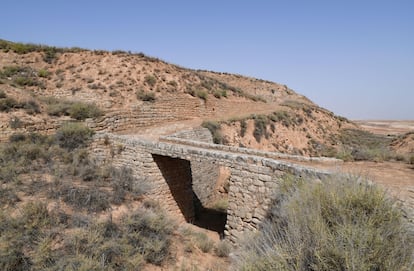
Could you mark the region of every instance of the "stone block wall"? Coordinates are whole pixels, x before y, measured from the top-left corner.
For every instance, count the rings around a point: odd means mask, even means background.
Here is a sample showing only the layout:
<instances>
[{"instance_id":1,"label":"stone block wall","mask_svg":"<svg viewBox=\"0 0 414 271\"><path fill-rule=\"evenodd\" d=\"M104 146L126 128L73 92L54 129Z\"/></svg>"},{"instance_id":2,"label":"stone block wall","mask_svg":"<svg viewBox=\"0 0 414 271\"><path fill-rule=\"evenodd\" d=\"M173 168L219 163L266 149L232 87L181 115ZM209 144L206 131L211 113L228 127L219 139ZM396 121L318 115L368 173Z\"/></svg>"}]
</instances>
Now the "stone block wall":
<instances>
[{"instance_id":1,"label":"stone block wall","mask_svg":"<svg viewBox=\"0 0 414 271\"><path fill-rule=\"evenodd\" d=\"M203 206L208 205L212 200L215 195L214 194L217 181L219 177L220 167L216 164L210 161L198 162L200 161L191 161L192 179L192 185L194 192L197 196Z\"/></svg>"},{"instance_id":2,"label":"stone block wall","mask_svg":"<svg viewBox=\"0 0 414 271\"><path fill-rule=\"evenodd\" d=\"M197 161L191 161L192 176L192 180L193 190L203 206L208 205L212 200L214 196L215 189L216 183L219 177L220 170L220 166L212 162L204 161L201 162ZM191 129L182 131L172 134L171 137L183 139L188 140L195 140L201 142L213 144L213 138L210 131L208 129L201 127Z\"/></svg>"},{"instance_id":3,"label":"stone block wall","mask_svg":"<svg viewBox=\"0 0 414 271\"><path fill-rule=\"evenodd\" d=\"M160 171L170 190L171 194L175 201L181 213L184 217L187 222L193 222L195 217L194 204L194 198L192 186L192 178L190 162L189 161L177 158L171 158L167 156L153 155L154 162L156 163Z\"/></svg>"},{"instance_id":4,"label":"stone block wall","mask_svg":"<svg viewBox=\"0 0 414 271\"><path fill-rule=\"evenodd\" d=\"M95 139L89 147L91 156L96 160L98 164L105 164L110 163L117 168L127 167L131 169L135 177L139 179L143 179L147 182L149 189L147 193L148 197L160 203L164 210L165 210L178 221L189 221L194 215L194 211L192 205L187 206L187 199L192 199L193 194L188 192L188 189L179 182L187 183L192 180L187 177L191 174L190 165L188 161L166 157L164 160L161 156L153 155L148 151L147 146L143 145L138 142L128 142L111 135L98 134ZM183 200L176 199L182 195ZM168 165L172 165L171 169ZM177 182L173 181L177 178Z\"/></svg>"}]
</instances>

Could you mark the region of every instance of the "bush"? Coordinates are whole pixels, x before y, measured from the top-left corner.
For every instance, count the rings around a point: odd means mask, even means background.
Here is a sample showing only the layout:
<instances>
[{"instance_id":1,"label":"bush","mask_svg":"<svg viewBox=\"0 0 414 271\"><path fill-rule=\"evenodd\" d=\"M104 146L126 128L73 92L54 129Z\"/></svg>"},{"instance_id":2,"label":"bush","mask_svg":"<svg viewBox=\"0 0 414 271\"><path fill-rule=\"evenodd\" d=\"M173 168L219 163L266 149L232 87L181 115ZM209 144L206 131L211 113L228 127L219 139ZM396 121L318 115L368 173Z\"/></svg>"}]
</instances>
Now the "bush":
<instances>
[{"instance_id":1,"label":"bush","mask_svg":"<svg viewBox=\"0 0 414 271\"><path fill-rule=\"evenodd\" d=\"M0 99L0 112L8 112L12 109L16 108L20 108L20 104L13 98L9 97L2 99Z\"/></svg>"},{"instance_id":2,"label":"bush","mask_svg":"<svg viewBox=\"0 0 414 271\"><path fill-rule=\"evenodd\" d=\"M202 252L206 253L210 252L213 248L214 247L214 243L205 233L199 232L197 233L195 233L195 239L196 245Z\"/></svg>"},{"instance_id":3,"label":"bush","mask_svg":"<svg viewBox=\"0 0 414 271\"><path fill-rule=\"evenodd\" d=\"M11 77L22 72L25 72L26 70L25 68L16 66L6 66L2 68L4 69L0 72L0 77L6 78L7 77Z\"/></svg>"},{"instance_id":4,"label":"bush","mask_svg":"<svg viewBox=\"0 0 414 271\"><path fill-rule=\"evenodd\" d=\"M19 197L17 196L16 191L10 188L6 188L0 187L0 208L2 208L6 205L13 205L18 202L20 201Z\"/></svg>"},{"instance_id":5,"label":"bush","mask_svg":"<svg viewBox=\"0 0 414 271\"><path fill-rule=\"evenodd\" d=\"M78 209L87 210L91 212L98 212L106 210L110 207L109 200L109 192L104 191L100 190L95 187L81 187L62 185L54 188L54 197L58 197L62 199L65 203Z\"/></svg>"},{"instance_id":6,"label":"bush","mask_svg":"<svg viewBox=\"0 0 414 271\"><path fill-rule=\"evenodd\" d=\"M59 100L53 97L49 97L44 99L47 105L47 113L52 116L69 116L77 120L84 120L87 118L96 118L102 116L103 112L95 104L91 104L80 102L75 102L63 100Z\"/></svg>"},{"instance_id":7,"label":"bush","mask_svg":"<svg viewBox=\"0 0 414 271\"><path fill-rule=\"evenodd\" d=\"M202 90L199 90L195 91L195 96L205 101L207 100L208 93L206 91Z\"/></svg>"},{"instance_id":8,"label":"bush","mask_svg":"<svg viewBox=\"0 0 414 271\"><path fill-rule=\"evenodd\" d=\"M54 47L45 47L44 49L44 53L43 60L47 63L51 64L52 63L55 58L56 60L58 49Z\"/></svg>"},{"instance_id":9,"label":"bush","mask_svg":"<svg viewBox=\"0 0 414 271\"><path fill-rule=\"evenodd\" d=\"M274 122L278 122L282 123L282 125L288 128L292 125L297 124L296 121L293 116L289 112L285 111L275 111L277 112L273 112L273 114L269 116L272 121Z\"/></svg>"},{"instance_id":10,"label":"bush","mask_svg":"<svg viewBox=\"0 0 414 271\"><path fill-rule=\"evenodd\" d=\"M126 193L130 193L135 198L139 197L145 193L149 190L149 186L144 179L137 180L133 175L133 171L129 168L123 167L119 169L114 168L110 168L111 185L113 189L113 193L111 201L112 203L117 204L124 202Z\"/></svg>"},{"instance_id":11,"label":"bush","mask_svg":"<svg viewBox=\"0 0 414 271\"><path fill-rule=\"evenodd\" d=\"M221 128L219 123L217 122L209 121L205 121L200 125L205 128L206 128L212 133L213 141L216 144L221 144L223 140L222 135L220 130Z\"/></svg>"},{"instance_id":12,"label":"bush","mask_svg":"<svg viewBox=\"0 0 414 271\"><path fill-rule=\"evenodd\" d=\"M240 123L240 136L243 137L244 137L247 129L247 124L246 120L241 120Z\"/></svg>"},{"instance_id":13,"label":"bush","mask_svg":"<svg viewBox=\"0 0 414 271\"><path fill-rule=\"evenodd\" d=\"M94 133L94 131L87 127L78 123L69 123L57 130L55 137L57 142L60 147L70 150L72 150L79 147L83 147L87 145L88 141L90 140Z\"/></svg>"},{"instance_id":14,"label":"bush","mask_svg":"<svg viewBox=\"0 0 414 271\"><path fill-rule=\"evenodd\" d=\"M30 202L25 205L23 209L22 215L18 221L24 226L24 230L26 231L26 235L30 236L34 241L36 237L37 238L41 230L45 227L52 225L53 219L49 214L46 204L38 201Z\"/></svg>"},{"instance_id":15,"label":"bush","mask_svg":"<svg viewBox=\"0 0 414 271\"><path fill-rule=\"evenodd\" d=\"M414 155L412 155L409 159L409 164L414 165Z\"/></svg>"},{"instance_id":16,"label":"bush","mask_svg":"<svg viewBox=\"0 0 414 271\"><path fill-rule=\"evenodd\" d=\"M140 90L136 92L136 98L142 101L154 102L156 100L154 92L146 92L142 90Z\"/></svg>"},{"instance_id":17,"label":"bush","mask_svg":"<svg viewBox=\"0 0 414 271\"><path fill-rule=\"evenodd\" d=\"M157 81L156 77L155 77L152 75L147 75L146 77L145 75L144 82L147 84L152 87L154 87Z\"/></svg>"},{"instance_id":18,"label":"bush","mask_svg":"<svg viewBox=\"0 0 414 271\"><path fill-rule=\"evenodd\" d=\"M257 142L260 142L262 137L265 136L267 139L268 137L267 129L266 127L268 123L268 120L266 116L263 116L261 115L254 118L254 120L255 128L253 132L253 136L254 136Z\"/></svg>"},{"instance_id":19,"label":"bush","mask_svg":"<svg viewBox=\"0 0 414 271\"><path fill-rule=\"evenodd\" d=\"M2 90L0 90L0 99L3 99L7 97L6 93Z\"/></svg>"},{"instance_id":20,"label":"bush","mask_svg":"<svg viewBox=\"0 0 414 271\"><path fill-rule=\"evenodd\" d=\"M40 108L38 103L34 100L30 100L25 102L20 105L25 109L26 113L32 115L40 113Z\"/></svg>"},{"instance_id":21,"label":"bush","mask_svg":"<svg viewBox=\"0 0 414 271\"><path fill-rule=\"evenodd\" d=\"M215 254L219 257L228 257L229 254L231 250L231 245L226 241L220 241L216 248L215 249Z\"/></svg>"},{"instance_id":22,"label":"bush","mask_svg":"<svg viewBox=\"0 0 414 271\"><path fill-rule=\"evenodd\" d=\"M9 124L10 128L14 129L21 128L25 125L24 124L18 117L14 117L9 120Z\"/></svg>"},{"instance_id":23,"label":"bush","mask_svg":"<svg viewBox=\"0 0 414 271\"><path fill-rule=\"evenodd\" d=\"M72 104L72 102L61 100L52 97L48 97L43 99L43 101L47 103L47 111L48 115L52 116L56 116L69 115L69 110Z\"/></svg>"},{"instance_id":24,"label":"bush","mask_svg":"<svg viewBox=\"0 0 414 271\"><path fill-rule=\"evenodd\" d=\"M50 73L50 72L44 69L42 69L38 71L38 76L44 78L45 78L49 77Z\"/></svg>"},{"instance_id":25,"label":"bush","mask_svg":"<svg viewBox=\"0 0 414 271\"><path fill-rule=\"evenodd\" d=\"M167 258L171 244L171 238L174 225L159 211L156 213L151 210L140 209L124 219L123 224L126 228L128 244L135 248L136 250L140 251L146 261L153 264L159 265Z\"/></svg>"},{"instance_id":26,"label":"bush","mask_svg":"<svg viewBox=\"0 0 414 271\"><path fill-rule=\"evenodd\" d=\"M73 118L77 120L84 120L88 118L95 118L101 116L102 116L102 112L97 106L93 104L88 104L79 102L75 102L70 105L70 106L68 110L69 115Z\"/></svg>"},{"instance_id":27,"label":"bush","mask_svg":"<svg viewBox=\"0 0 414 271\"><path fill-rule=\"evenodd\" d=\"M169 254L173 225L162 214L143 209L139 209L126 216L121 219L122 223L116 224L109 220L102 222L93 222L81 228L76 228L65 234L65 238L59 253L64 257L54 257L56 269L52 270L72 270L71 268L76 266L76 270L141 270L145 261L158 265L161 265Z\"/></svg>"},{"instance_id":28,"label":"bush","mask_svg":"<svg viewBox=\"0 0 414 271\"><path fill-rule=\"evenodd\" d=\"M213 93L214 97L220 99L221 97L225 97L225 98L227 97L227 93L226 90L215 90Z\"/></svg>"},{"instance_id":29,"label":"bush","mask_svg":"<svg viewBox=\"0 0 414 271\"><path fill-rule=\"evenodd\" d=\"M246 240L238 254L236 270L389 270L413 270L414 235L401 210L397 208L394 201L388 198L381 189L356 177L337 176L321 182L312 182L301 179L288 178L282 183L269 212L268 219L263 225L258 234Z\"/></svg>"}]
</instances>

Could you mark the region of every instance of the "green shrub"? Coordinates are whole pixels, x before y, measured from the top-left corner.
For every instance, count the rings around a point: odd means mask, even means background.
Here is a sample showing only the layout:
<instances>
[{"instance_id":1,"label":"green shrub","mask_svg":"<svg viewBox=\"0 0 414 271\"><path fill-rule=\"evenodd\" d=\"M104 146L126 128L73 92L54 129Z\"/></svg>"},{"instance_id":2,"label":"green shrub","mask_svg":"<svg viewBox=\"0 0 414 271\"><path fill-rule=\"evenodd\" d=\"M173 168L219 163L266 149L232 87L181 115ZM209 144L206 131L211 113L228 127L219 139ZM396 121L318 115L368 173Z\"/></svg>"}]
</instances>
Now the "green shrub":
<instances>
[{"instance_id":1,"label":"green shrub","mask_svg":"<svg viewBox=\"0 0 414 271\"><path fill-rule=\"evenodd\" d=\"M168 257L171 244L171 240L174 224L170 221L158 210L157 214L154 211L142 209L134 212L123 220L122 224L126 227L126 229L128 244L135 248L136 250L140 251L146 261L153 264L159 265Z\"/></svg>"},{"instance_id":2,"label":"green shrub","mask_svg":"<svg viewBox=\"0 0 414 271\"><path fill-rule=\"evenodd\" d=\"M102 111L95 105L93 104L88 104L80 102L75 102L70 105L70 106L68 110L69 115L73 118L77 120L84 120L88 118L96 118L103 115Z\"/></svg>"},{"instance_id":3,"label":"green shrub","mask_svg":"<svg viewBox=\"0 0 414 271\"><path fill-rule=\"evenodd\" d=\"M37 79L38 74L35 70L29 67L11 66L5 66L7 67L3 67L3 69L0 73L0 78L4 78L11 79L13 83L19 86L42 86L41 81L40 83Z\"/></svg>"},{"instance_id":4,"label":"green shrub","mask_svg":"<svg viewBox=\"0 0 414 271\"><path fill-rule=\"evenodd\" d=\"M221 128L219 123L218 122L210 121L205 121L200 125L205 128L206 128L212 133L213 141L216 144L220 144L223 142L223 138L220 130Z\"/></svg>"},{"instance_id":5,"label":"green shrub","mask_svg":"<svg viewBox=\"0 0 414 271\"><path fill-rule=\"evenodd\" d=\"M199 90L195 91L195 96L205 101L207 100L208 94L206 91L202 90Z\"/></svg>"},{"instance_id":6,"label":"green shrub","mask_svg":"<svg viewBox=\"0 0 414 271\"><path fill-rule=\"evenodd\" d=\"M240 136L243 137L244 137L247 129L247 124L246 120L241 120L240 123Z\"/></svg>"},{"instance_id":7,"label":"green shrub","mask_svg":"<svg viewBox=\"0 0 414 271\"><path fill-rule=\"evenodd\" d=\"M58 49L54 47L45 47L44 51L43 60L47 63L51 64L52 63L55 58L56 60Z\"/></svg>"},{"instance_id":8,"label":"green shrub","mask_svg":"<svg viewBox=\"0 0 414 271\"><path fill-rule=\"evenodd\" d=\"M21 105L25 110L28 114L32 115L40 113L40 107L38 103L34 100L29 100L21 104Z\"/></svg>"},{"instance_id":9,"label":"green shrub","mask_svg":"<svg viewBox=\"0 0 414 271\"><path fill-rule=\"evenodd\" d=\"M0 40L0 49L4 50L6 52L10 50L18 54L24 54L36 51L41 51L48 47L46 46L33 44L17 43L11 42L4 40Z\"/></svg>"},{"instance_id":10,"label":"green shrub","mask_svg":"<svg viewBox=\"0 0 414 271\"><path fill-rule=\"evenodd\" d=\"M2 208L6 205L10 205L12 206L16 203L20 201L20 200L16 193L12 188L8 188L0 187L0 208Z\"/></svg>"},{"instance_id":11,"label":"green shrub","mask_svg":"<svg viewBox=\"0 0 414 271\"><path fill-rule=\"evenodd\" d=\"M154 87L157 81L156 77L152 75L147 75L146 77L145 75L144 82L147 84L152 87Z\"/></svg>"},{"instance_id":12,"label":"green shrub","mask_svg":"<svg viewBox=\"0 0 414 271\"><path fill-rule=\"evenodd\" d=\"M153 92L146 92L142 90L140 90L136 92L136 98L142 101L154 102L156 100L155 93Z\"/></svg>"},{"instance_id":13,"label":"green shrub","mask_svg":"<svg viewBox=\"0 0 414 271\"><path fill-rule=\"evenodd\" d=\"M387 197L381 189L356 177L337 176L320 182L313 182L308 180L288 178L281 186L272 204L268 215L268 219L261 228L259 233L246 240L238 254L237 261L237 270L390 270L412 270L414 266L413 254L414 250L414 236L407 221L403 216L403 212L395 205L395 201Z\"/></svg>"},{"instance_id":14,"label":"green shrub","mask_svg":"<svg viewBox=\"0 0 414 271\"><path fill-rule=\"evenodd\" d=\"M71 206L83 210L87 210L91 212L98 212L106 210L110 207L109 196L109 192L98 189L95 187L81 187L65 185L61 185L54 189L53 197L57 197L62 199L66 203Z\"/></svg>"},{"instance_id":15,"label":"green shrub","mask_svg":"<svg viewBox=\"0 0 414 271\"><path fill-rule=\"evenodd\" d=\"M111 200L112 203L117 204L124 202L126 194L129 193L135 198L139 197L148 191L149 189L148 183L143 179L138 179L133 176L133 171L129 168L123 167L119 169L114 168L110 168L111 185L113 189L113 194Z\"/></svg>"},{"instance_id":16,"label":"green shrub","mask_svg":"<svg viewBox=\"0 0 414 271\"><path fill-rule=\"evenodd\" d=\"M14 98L10 97L7 97L3 99L0 99L0 112L8 112L12 109L17 108L21 108L20 103L17 102Z\"/></svg>"},{"instance_id":17,"label":"green shrub","mask_svg":"<svg viewBox=\"0 0 414 271\"><path fill-rule=\"evenodd\" d=\"M411 155L409 159L409 164L414 165L414 155Z\"/></svg>"},{"instance_id":18,"label":"green shrub","mask_svg":"<svg viewBox=\"0 0 414 271\"><path fill-rule=\"evenodd\" d=\"M1 236L0 239L1 244L0 247L0 269L5 271L26 270L30 270L28 260L25 256L23 252L23 246L22 242L18 242L13 238L5 236Z\"/></svg>"},{"instance_id":19,"label":"green shrub","mask_svg":"<svg viewBox=\"0 0 414 271\"><path fill-rule=\"evenodd\" d=\"M0 77L6 78L7 77L11 77L15 75L20 73L27 72L27 69L22 67L16 66L5 66L1 72L0 73Z\"/></svg>"},{"instance_id":20,"label":"green shrub","mask_svg":"<svg viewBox=\"0 0 414 271\"><path fill-rule=\"evenodd\" d=\"M77 123L68 123L56 131L55 137L57 142L60 147L70 150L80 147L86 146L86 145L93 135L94 131L87 127L81 124Z\"/></svg>"},{"instance_id":21,"label":"green shrub","mask_svg":"<svg viewBox=\"0 0 414 271\"><path fill-rule=\"evenodd\" d=\"M2 90L0 90L0 99L3 99L7 97L6 93Z\"/></svg>"},{"instance_id":22,"label":"green shrub","mask_svg":"<svg viewBox=\"0 0 414 271\"><path fill-rule=\"evenodd\" d=\"M215 90L213 93L214 97L220 99L222 97L227 97L227 93L226 90Z\"/></svg>"},{"instance_id":23,"label":"green shrub","mask_svg":"<svg viewBox=\"0 0 414 271\"><path fill-rule=\"evenodd\" d=\"M9 124L10 128L14 129L21 128L25 125L24 124L20 119L21 118L15 117L14 117L9 120Z\"/></svg>"},{"instance_id":24,"label":"green shrub","mask_svg":"<svg viewBox=\"0 0 414 271\"><path fill-rule=\"evenodd\" d=\"M44 78L45 78L49 77L50 73L50 72L44 69L42 69L38 71L38 76Z\"/></svg>"},{"instance_id":25,"label":"green shrub","mask_svg":"<svg viewBox=\"0 0 414 271\"><path fill-rule=\"evenodd\" d=\"M52 257L54 261L55 270L73 270L68 268L72 268L76 265L76 270L141 270L145 262L161 265L170 253L169 251L171 242L173 224L162 215L162 214L143 209L139 209L126 216L121 219L121 223L116 224L109 220L102 222L92 222L81 228L72 229L66 236L59 253L65 257Z\"/></svg>"},{"instance_id":26,"label":"green shrub","mask_svg":"<svg viewBox=\"0 0 414 271\"><path fill-rule=\"evenodd\" d=\"M262 115L255 117L254 120L255 127L253 132L253 136L254 136L257 142L260 142L262 137L264 136L267 138L268 138L268 134L267 129L268 120L266 116L263 116Z\"/></svg>"},{"instance_id":27,"label":"green shrub","mask_svg":"<svg viewBox=\"0 0 414 271\"><path fill-rule=\"evenodd\" d=\"M103 112L94 104L89 104L87 103L62 100L52 97L47 97L42 100L48 105L46 110L49 115L54 116L69 116L72 118L79 120L83 120L87 118L96 118L102 116Z\"/></svg>"},{"instance_id":28,"label":"green shrub","mask_svg":"<svg viewBox=\"0 0 414 271\"><path fill-rule=\"evenodd\" d=\"M69 115L69 110L72 103L72 102L67 101L58 99L53 97L46 97L48 98L43 98L43 101L47 104L47 108L46 110L49 116L56 116Z\"/></svg>"},{"instance_id":29,"label":"green shrub","mask_svg":"<svg viewBox=\"0 0 414 271\"><path fill-rule=\"evenodd\" d=\"M214 243L206 234L201 232L196 232L198 233L194 233L195 237L195 241L196 245L202 252L206 253L210 252L213 248L214 247Z\"/></svg>"},{"instance_id":30,"label":"green shrub","mask_svg":"<svg viewBox=\"0 0 414 271\"><path fill-rule=\"evenodd\" d=\"M9 144L5 144L0 147L0 168L2 168L0 175L0 179L4 178L6 182L8 179L13 180L18 173L22 173L35 168L40 163L45 162L50 161L51 157L51 153L49 149L50 146L45 142L36 139L34 134L27 135L15 134L10 137ZM33 163L34 161L38 161L39 163Z\"/></svg>"},{"instance_id":31,"label":"green shrub","mask_svg":"<svg viewBox=\"0 0 414 271\"><path fill-rule=\"evenodd\" d=\"M53 218L50 216L45 203L37 201L33 202L30 202L25 205L22 212L22 216L20 217L19 222L23 225L27 235L34 240L38 237L39 234L42 229L53 224Z\"/></svg>"},{"instance_id":32,"label":"green shrub","mask_svg":"<svg viewBox=\"0 0 414 271\"><path fill-rule=\"evenodd\" d=\"M231 246L227 241L223 240L219 242L219 243L215 249L215 254L219 257L228 257L231 250Z\"/></svg>"}]
</instances>

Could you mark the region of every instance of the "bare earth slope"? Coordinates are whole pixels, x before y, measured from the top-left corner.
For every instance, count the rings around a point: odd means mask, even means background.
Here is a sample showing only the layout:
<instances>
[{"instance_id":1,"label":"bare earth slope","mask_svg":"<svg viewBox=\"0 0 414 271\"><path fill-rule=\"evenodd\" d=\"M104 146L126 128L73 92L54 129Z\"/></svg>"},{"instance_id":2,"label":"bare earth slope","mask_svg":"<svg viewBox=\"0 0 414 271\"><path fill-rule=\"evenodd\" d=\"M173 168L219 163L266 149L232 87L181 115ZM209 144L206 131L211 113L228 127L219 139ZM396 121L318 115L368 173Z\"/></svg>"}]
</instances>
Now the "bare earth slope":
<instances>
[{"instance_id":1,"label":"bare earth slope","mask_svg":"<svg viewBox=\"0 0 414 271\"><path fill-rule=\"evenodd\" d=\"M1 91L21 103L32 101L40 107L37 113L29 112L23 108L13 108L0 112L1 129L0 139L4 140L19 129L10 124L17 118L23 128L44 132L53 131L63 121L69 120L68 116L55 116L47 99L53 97L62 100L95 104L104 111L103 116L92 121L90 126L98 130L128 133L139 133L143 127L157 127L176 121L192 120L198 125L204 120L230 121L228 125L224 125L226 144L303 154L315 154L315 144L323 144L331 137L338 134L339 128L350 123L317 106L303 96L296 93L284 85L237 75L190 70L139 54L130 54L123 52L109 52L66 49L57 51L47 58L48 54L40 49L25 53L17 53L10 50L4 50L0 52ZM296 123L288 128L281 119L274 125L266 124L266 140L252 140L251 116L269 115L275 112L281 112ZM243 140L237 134L237 120L247 119L249 131Z\"/></svg>"}]
</instances>

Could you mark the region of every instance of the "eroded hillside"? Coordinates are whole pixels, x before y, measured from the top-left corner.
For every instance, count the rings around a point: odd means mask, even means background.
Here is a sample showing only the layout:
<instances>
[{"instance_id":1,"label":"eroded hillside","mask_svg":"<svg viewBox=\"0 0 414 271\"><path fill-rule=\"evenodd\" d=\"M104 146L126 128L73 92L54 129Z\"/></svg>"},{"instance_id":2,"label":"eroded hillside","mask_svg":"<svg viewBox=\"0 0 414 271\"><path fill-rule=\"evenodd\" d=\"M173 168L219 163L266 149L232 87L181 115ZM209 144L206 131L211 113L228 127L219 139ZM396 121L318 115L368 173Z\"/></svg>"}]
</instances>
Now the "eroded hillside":
<instances>
[{"instance_id":1,"label":"eroded hillside","mask_svg":"<svg viewBox=\"0 0 414 271\"><path fill-rule=\"evenodd\" d=\"M0 58L0 78L2 95L0 116L1 124L0 139L5 140L12 134L22 129L50 133L64 121L88 119L88 125L96 130L139 133L142 127L160 126L174 121L195 120L198 125L203 120L223 121L223 142L227 144L308 155L323 155L334 143L328 139L336 137L342 127L351 125L349 122L314 104L305 97L296 93L284 85L232 74L190 70L141 54L132 54L120 51L109 52L101 51L90 51L77 48L65 49L44 46L16 44L3 41L1 45ZM94 112L85 112L92 108Z\"/></svg>"}]
</instances>

